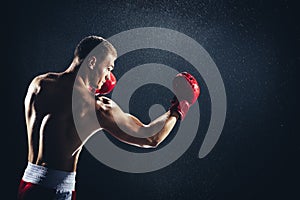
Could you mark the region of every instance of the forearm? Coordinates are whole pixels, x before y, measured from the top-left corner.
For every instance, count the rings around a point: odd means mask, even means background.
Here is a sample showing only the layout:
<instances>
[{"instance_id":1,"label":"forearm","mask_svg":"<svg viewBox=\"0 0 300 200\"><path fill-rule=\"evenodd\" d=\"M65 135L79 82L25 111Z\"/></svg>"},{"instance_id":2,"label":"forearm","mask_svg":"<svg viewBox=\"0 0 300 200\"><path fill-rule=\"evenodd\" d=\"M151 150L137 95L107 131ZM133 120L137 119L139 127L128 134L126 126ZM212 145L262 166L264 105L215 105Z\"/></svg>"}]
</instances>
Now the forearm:
<instances>
[{"instance_id":1,"label":"forearm","mask_svg":"<svg viewBox=\"0 0 300 200\"><path fill-rule=\"evenodd\" d=\"M147 125L142 124L138 119L132 116L131 116L136 122L139 126L137 130L133 136L133 134L129 134L126 139L129 141L129 144L145 148L154 148L158 146L163 140L165 140L175 125L177 120L179 116L177 112L173 112L169 111L164 114L153 121Z\"/></svg>"},{"instance_id":2,"label":"forearm","mask_svg":"<svg viewBox=\"0 0 300 200\"><path fill-rule=\"evenodd\" d=\"M149 138L152 142L152 146L150 147L156 147L163 141L164 141L169 134L172 130L175 125L177 120L179 117L178 113L177 112L173 112L169 111L164 115L167 115L167 119L164 121L164 125L161 130ZM163 119L159 118L157 118L159 124L161 119L163 122ZM155 124L157 123L156 120L149 124L150 126L152 123Z\"/></svg>"}]
</instances>

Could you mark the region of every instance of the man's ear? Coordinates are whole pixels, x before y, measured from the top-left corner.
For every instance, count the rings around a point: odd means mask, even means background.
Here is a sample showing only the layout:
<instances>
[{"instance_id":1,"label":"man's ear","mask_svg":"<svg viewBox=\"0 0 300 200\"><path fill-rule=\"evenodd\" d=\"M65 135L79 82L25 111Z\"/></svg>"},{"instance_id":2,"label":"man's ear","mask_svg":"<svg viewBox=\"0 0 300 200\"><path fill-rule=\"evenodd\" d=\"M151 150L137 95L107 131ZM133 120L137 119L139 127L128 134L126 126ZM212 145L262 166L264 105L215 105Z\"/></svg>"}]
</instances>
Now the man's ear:
<instances>
[{"instance_id":1,"label":"man's ear","mask_svg":"<svg viewBox=\"0 0 300 200\"><path fill-rule=\"evenodd\" d=\"M95 66L96 62L96 57L94 56L90 56L88 59L88 67L93 70Z\"/></svg>"}]
</instances>

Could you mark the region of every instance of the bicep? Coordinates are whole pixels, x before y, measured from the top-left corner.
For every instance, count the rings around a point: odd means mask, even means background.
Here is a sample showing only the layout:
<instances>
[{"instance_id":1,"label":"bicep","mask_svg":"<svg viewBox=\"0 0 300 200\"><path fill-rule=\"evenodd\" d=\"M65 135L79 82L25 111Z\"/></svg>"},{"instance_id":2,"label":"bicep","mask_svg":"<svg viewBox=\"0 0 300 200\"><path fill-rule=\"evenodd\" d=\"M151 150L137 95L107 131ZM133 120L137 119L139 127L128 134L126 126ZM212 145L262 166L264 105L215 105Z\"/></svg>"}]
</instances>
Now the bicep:
<instances>
[{"instance_id":1,"label":"bicep","mask_svg":"<svg viewBox=\"0 0 300 200\"><path fill-rule=\"evenodd\" d=\"M129 114L122 111L122 110L116 103L109 99L102 99L102 98L97 101L96 109L97 107L97 115L100 126L106 131L119 140L132 145L143 146L140 144L147 144L150 142L148 138L143 137L143 133L145 132L147 125L145 125L139 120L135 117Z\"/></svg>"},{"instance_id":2,"label":"bicep","mask_svg":"<svg viewBox=\"0 0 300 200\"><path fill-rule=\"evenodd\" d=\"M104 97L97 99L97 103L96 107L98 120L102 128L108 131L114 131L114 133L125 134L123 133L128 133L131 135L135 134L135 133L139 132L140 128L145 127L146 126L135 117L129 114L124 112L114 101L105 97Z\"/></svg>"}]
</instances>

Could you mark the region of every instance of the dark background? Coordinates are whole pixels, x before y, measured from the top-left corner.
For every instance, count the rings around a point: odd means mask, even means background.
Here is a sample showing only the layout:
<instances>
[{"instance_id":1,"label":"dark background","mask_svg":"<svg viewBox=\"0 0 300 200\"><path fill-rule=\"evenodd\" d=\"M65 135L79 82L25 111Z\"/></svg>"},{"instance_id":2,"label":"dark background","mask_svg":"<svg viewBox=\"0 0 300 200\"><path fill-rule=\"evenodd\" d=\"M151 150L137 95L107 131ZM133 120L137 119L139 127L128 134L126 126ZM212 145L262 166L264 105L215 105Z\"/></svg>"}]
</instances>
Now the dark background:
<instances>
[{"instance_id":1,"label":"dark background","mask_svg":"<svg viewBox=\"0 0 300 200\"><path fill-rule=\"evenodd\" d=\"M9 44L7 66L14 71L13 80L9 79L3 87L7 89L7 84L13 84L13 89L9 89L10 101L13 105L8 113L11 134L16 145L14 160L16 164L16 170L14 174L12 198L16 195L17 187L26 164L27 145L23 103L27 86L34 76L49 71L63 71L70 64L74 48L83 37L90 35L98 35L107 38L122 31L140 27L158 27L169 28L183 33L191 37L201 44L211 56L218 67L223 79L227 95L228 107L226 121L221 137L212 151L204 159L198 159L197 156L208 126L210 114L210 101L207 89L199 73L188 63L177 55L159 50L147 49L131 52L119 58L116 62L115 74L117 78L133 67L141 64L153 62L165 64L179 70L186 70L195 75L202 87L202 92L199 102L201 113L200 127L196 138L188 150L176 161L167 167L154 172L143 174L133 174L117 171L106 166L99 162L84 149L81 155L77 174L77 199L143 199L147 200L184 199L293 199L299 198L299 143L295 124L299 122L297 100L299 90L297 80L299 61L299 6L293 1L151 1L69 1L59 2L33 1L11 2L11 11L7 17L2 19L9 21L6 31L8 34L4 42ZM144 122L149 122L149 117L144 112L142 106L148 107L154 103L161 102L165 107L171 94L166 92L164 97L156 100L158 85L149 85L138 89L131 99L130 110ZM115 144L132 151L140 151L122 144L112 139ZM165 143L172 139L171 135Z\"/></svg>"}]
</instances>

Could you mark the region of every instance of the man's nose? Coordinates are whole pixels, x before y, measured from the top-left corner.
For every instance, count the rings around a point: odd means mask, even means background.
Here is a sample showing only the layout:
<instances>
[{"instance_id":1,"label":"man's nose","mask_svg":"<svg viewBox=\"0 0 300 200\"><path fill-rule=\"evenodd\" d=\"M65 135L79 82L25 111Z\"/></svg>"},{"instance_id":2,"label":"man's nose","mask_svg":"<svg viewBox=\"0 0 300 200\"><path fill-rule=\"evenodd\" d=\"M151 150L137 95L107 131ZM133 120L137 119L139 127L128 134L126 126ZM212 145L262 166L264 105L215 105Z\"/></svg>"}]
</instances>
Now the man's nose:
<instances>
[{"instance_id":1,"label":"man's nose","mask_svg":"<svg viewBox=\"0 0 300 200\"><path fill-rule=\"evenodd\" d=\"M110 78L110 73L109 71L105 77L105 80L109 80Z\"/></svg>"}]
</instances>

